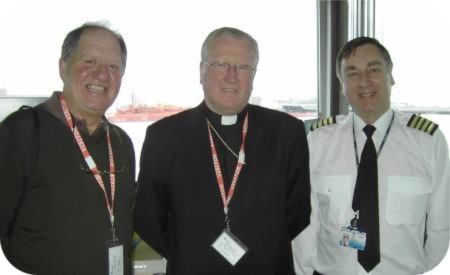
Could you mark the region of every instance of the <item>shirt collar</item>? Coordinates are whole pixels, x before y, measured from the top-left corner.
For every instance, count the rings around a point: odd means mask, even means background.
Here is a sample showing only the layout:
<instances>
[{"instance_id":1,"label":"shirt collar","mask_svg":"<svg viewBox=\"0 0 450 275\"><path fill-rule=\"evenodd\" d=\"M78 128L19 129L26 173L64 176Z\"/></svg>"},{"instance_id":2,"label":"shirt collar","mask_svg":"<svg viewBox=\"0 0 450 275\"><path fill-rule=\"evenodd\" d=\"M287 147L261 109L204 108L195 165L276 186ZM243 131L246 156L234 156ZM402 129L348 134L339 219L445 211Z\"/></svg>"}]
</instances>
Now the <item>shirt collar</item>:
<instances>
[{"instance_id":1,"label":"shirt collar","mask_svg":"<svg viewBox=\"0 0 450 275\"><path fill-rule=\"evenodd\" d=\"M57 118L61 121L67 126L67 122L61 107L61 104L59 99L62 93L63 92L55 91L49 99L45 101L44 106L53 116ZM81 132L85 133L89 133L87 127L86 121L83 119L79 119L72 115L72 117L76 126ZM98 127L91 136L98 136L96 135L102 136L108 124L108 122L105 116L103 116L102 121L102 127Z\"/></svg>"},{"instance_id":2,"label":"shirt collar","mask_svg":"<svg viewBox=\"0 0 450 275\"><path fill-rule=\"evenodd\" d=\"M391 121L393 115L394 115L393 111L390 107L373 125L377 129L374 133L372 138L377 149L380 145L384 136L385 135ZM365 140L366 136L364 132L363 133L363 128L367 125L358 115L354 114L353 117L354 117L354 121L355 133L358 139L361 139Z\"/></svg>"}]
</instances>

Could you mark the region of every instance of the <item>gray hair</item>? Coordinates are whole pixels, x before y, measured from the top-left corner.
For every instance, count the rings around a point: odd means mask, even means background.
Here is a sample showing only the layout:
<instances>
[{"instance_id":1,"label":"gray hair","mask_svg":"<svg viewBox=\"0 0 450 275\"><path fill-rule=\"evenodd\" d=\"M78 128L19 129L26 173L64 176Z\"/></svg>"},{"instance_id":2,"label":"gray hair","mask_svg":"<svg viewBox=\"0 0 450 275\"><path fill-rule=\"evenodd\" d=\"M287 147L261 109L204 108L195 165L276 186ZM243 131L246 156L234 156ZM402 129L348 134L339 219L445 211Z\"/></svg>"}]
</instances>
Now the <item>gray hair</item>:
<instances>
[{"instance_id":1,"label":"gray hair","mask_svg":"<svg viewBox=\"0 0 450 275\"><path fill-rule=\"evenodd\" d=\"M111 29L106 23L96 22L88 22L68 33L64 40L62 47L61 53L61 57L65 63L71 58L78 46L79 41L82 34L87 30L91 30L98 29L105 30L113 34L117 39L119 43L121 50L121 55L123 70L126 66L127 54L127 50L125 42L122 36L118 32Z\"/></svg>"},{"instance_id":2,"label":"gray hair","mask_svg":"<svg viewBox=\"0 0 450 275\"><path fill-rule=\"evenodd\" d=\"M208 35L203 44L201 51L201 60L203 63L207 59L209 52L209 48L212 42L216 39L221 36L226 36L235 39L246 39L250 43L252 51L254 55L255 63L255 68L258 63L259 59L259 54L258 45L255 39L247 33L238 29L234 28L227 27L223 27L213 31Z\"/></svg>"}]
</instances>

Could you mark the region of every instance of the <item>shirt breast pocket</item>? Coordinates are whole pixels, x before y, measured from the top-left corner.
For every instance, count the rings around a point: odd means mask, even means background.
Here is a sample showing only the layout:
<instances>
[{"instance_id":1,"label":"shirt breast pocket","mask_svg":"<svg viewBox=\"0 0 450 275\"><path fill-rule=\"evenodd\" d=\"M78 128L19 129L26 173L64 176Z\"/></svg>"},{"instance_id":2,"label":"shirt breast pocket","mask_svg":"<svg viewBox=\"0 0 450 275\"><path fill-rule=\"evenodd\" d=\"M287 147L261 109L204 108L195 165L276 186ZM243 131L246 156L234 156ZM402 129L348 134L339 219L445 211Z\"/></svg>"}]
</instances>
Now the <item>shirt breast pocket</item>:
<instances>
[{"instance_id":1,"label":"shirt breast pocket","mask_svg":"<svg viewBox=\"0 0 450 275\"><path fill-rule=\"evenodd\" d=\"M350 206L352 194L352 176L342 175L329 176L313 175L312 179L313 179L312 189L317 195L321 216L335 224L342 225L348 222L347 218L349 214L348 211L351 211Z\"/></svg>"},{"instance_id":2,"label":"shirt breast pocket","mask_svg":"<svg viewBox=\"0 0 450 275\"><path fill-rule=\"evenodd\" d=\"M387 222L392 225L398 225L402 224L417 225L422 223L425 218L428 198L432 191L432 186L429 180L425 178L396 176L392 176L388 178L388 193L386 211Z\"/></svg>"}]
</instances>

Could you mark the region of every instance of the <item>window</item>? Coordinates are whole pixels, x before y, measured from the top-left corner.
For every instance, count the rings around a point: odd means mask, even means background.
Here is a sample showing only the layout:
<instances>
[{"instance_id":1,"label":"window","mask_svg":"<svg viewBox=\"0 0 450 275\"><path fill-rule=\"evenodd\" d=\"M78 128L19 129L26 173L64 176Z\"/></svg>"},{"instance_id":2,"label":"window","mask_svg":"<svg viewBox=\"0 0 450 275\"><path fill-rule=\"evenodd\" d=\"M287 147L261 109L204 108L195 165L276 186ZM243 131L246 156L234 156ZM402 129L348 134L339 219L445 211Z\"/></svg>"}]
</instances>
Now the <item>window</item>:
<instances>
[{"instance_id":1,"label":"window","mask_svg":"<svg viewBox=\"0 0 450 275\"><path fill-rule=\"evenodd\" d=\"M376 0L375 35L389 50L394 63L393 76L396 82L392 89L391 101L393 107L403 111L418 113L439 124L439 127L446 137L448 143L450 139L450 106L448 82L449 76L448 64L450 64L450 43L449 37L450 19L448 13L450 2L443 0L427 1L423 0L413 1L398 1ZM450 258L447 253L446 258L434 269L429 274L447 274L450 267Z\"/></svg>"},{"instance_id":2,"label":"window","mask_svg":"<svg viewBox=\"0 0 450 275\"><path fill-rule=\"evenodd\" d=\"M317 42L316 1L285 0L281 3L253 0L233 0L221 2L207 0L135 1L96 0L62 1L41 0L37 1L14 0L2 2L0 21L0 35L2 39L0 46L0 96L50 96L52 92L62 90L62 83L59 77L58 66L61 45L67 32L88 21L107 21L124 36L128 49L127 67L119 97L107 113L111 118L120 110L125 110L131 105L143 105L154 108L175 110L197 106L203 98L203 92L199 80L200 75L199 68L201 46L208 33L223 26L237 27L251 34L259 42L260 58L251 101L255 104L286 111L305 119L317 117ZM116 122L132 136L138 161L146 128L152 121L138 119L134 121ZM0 269L7 268L4 274L21 274L0 258Z\"/></svg>"},{"instance_id":3,"label":"window","mask_svg":"<svg viewBox=\"0 0 450 275\"><path fill-rule=\"evenodd\" d=\"M180 0L124 3L119 1L95 1L81 0L74 4L68 1L43 1L11 1L2 6L3 15L0 19L0 33L3 42L0 47L0 95L16 96L29 95L50 96L52 91L61 90L62 83L59 77L58 66L61 44L67 32L87 21L107 21L124 36L128 49L127 68L120 93L115 103L108 112L111 116L119 110L128 108L130 104L144 104L151 107L175 109L174 106L184 108L197 106L203 98L203 92L199 80L200 47L208 33L217 27L228 26L239 28L249 33L258 41L260 49L260 61L254 84L251 102L260 105L290 112L302 118L313 118L317 116L317 40L316 1L286 1L281 5L257 0L245 1L234 0L223 3L205 0L184 1ZM134 142L138 158L148 120L139 124L122 122L117 123L128 131ZM50 5L53 11L46 15L39 11Z\"/></svg>"},{"instance_id":4,"label":"window","mask_svg":"<svg viewBox=\"0 0 450 275\"><path fill-rule=\"evenodd\" d=\"M393 75L396 82L392 89L391 101L393 107L403 111L419 113L439 124L441 130L450 142L450 101L448 97L449 90L448 85L448 65L450 61L450 41L447 37L450 24L450 18L446 12L450 7L450 2L442 0L430 1L408 1L407 5L402 1L392 1L380 0L376 2L375 35L389 50L394 63Z\"/></svg>"}]
</instances>

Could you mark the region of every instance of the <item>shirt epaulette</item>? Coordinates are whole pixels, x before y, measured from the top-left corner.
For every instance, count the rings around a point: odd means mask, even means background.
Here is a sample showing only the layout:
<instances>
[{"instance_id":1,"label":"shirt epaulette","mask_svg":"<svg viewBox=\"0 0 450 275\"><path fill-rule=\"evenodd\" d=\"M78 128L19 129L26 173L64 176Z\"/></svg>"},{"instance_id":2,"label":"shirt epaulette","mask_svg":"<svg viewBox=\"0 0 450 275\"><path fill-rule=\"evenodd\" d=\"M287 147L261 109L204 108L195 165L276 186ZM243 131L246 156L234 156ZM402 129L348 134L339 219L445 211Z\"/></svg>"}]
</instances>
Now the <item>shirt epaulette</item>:
<instances>
[{"instance_id":1,"label":"shirt epaulette","mask_svg":"<svg viewBox=\"0 0 450 275\"><path fill-rule=\"evenodd\" d=\"M431 135L435 134L434 133L438 128L438 124L435 123L419 115L413 114L409 120L406 126L422 131Z\"/></svg>"},{"instance_id":2,"label":"shirt epaulette","mask_svg":"<svg viewBox=\"0 0 450 275\"><path fill-rule=\"evenodd\" d=\"M335 124L337 123L336 116L333 116L320 120L317 122L311 125L310 130L313 131L321 127Z\"/></svg>"}]
</instances>

